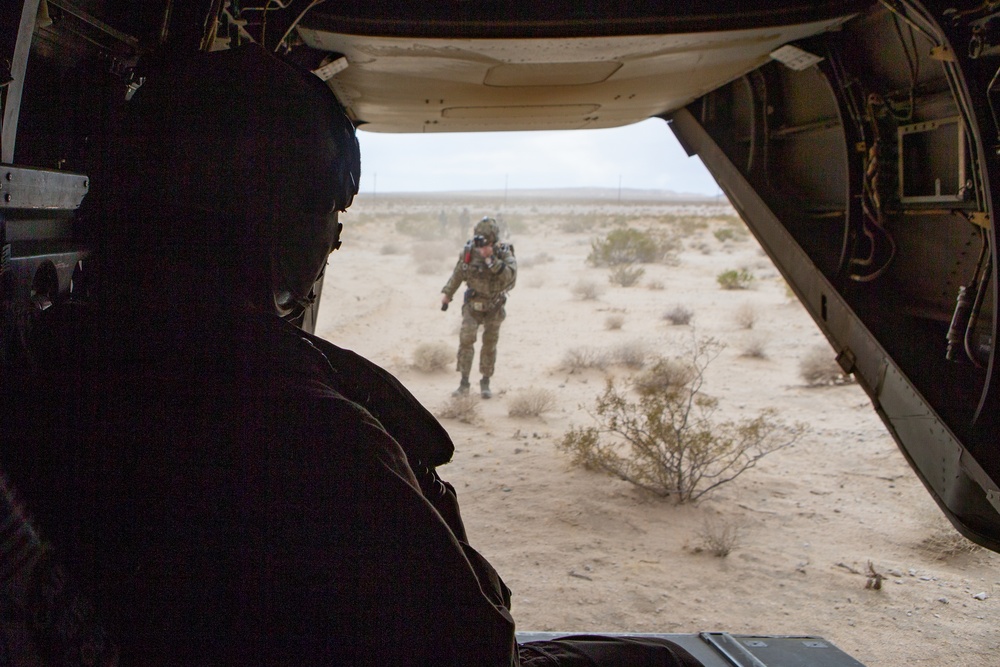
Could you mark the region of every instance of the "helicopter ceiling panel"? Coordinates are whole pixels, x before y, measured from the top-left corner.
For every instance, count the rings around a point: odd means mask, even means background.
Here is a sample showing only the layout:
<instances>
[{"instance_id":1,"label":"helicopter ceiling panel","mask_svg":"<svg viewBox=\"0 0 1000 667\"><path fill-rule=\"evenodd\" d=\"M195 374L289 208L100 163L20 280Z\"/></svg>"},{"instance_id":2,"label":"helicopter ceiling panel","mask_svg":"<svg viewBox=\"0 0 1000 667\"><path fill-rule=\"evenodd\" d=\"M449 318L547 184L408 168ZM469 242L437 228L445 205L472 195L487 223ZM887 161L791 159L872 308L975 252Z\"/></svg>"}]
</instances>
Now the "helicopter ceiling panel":
<instances>
[{"instance_id":1,"label":"helicopter ceiling panel","mask_svg":"<svg viewBox=\"0 0 1000 667\"><path fill-rule=\"evenodd\" d=\"M837 28L846 16L814 22L738 30L677 34L515 39L429 38L353 35L300 26L299 35L311 47L344 56L348 66L328 81L353 118L369 131L410 132L600 128L623 126L672 111L769 61L772 52L788 43Z\"/></svg>"}]
</instances>

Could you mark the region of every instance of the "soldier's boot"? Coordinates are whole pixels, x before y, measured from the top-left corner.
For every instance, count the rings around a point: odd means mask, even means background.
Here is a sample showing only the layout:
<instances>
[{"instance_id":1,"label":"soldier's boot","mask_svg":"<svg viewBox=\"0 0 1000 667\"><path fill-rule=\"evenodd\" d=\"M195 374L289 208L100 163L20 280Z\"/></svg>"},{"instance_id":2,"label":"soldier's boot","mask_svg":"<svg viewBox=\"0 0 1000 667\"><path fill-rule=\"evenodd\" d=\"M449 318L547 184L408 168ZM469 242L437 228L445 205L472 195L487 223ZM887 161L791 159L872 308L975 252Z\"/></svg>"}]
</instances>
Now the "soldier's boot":
<instances>
[{"instance_id":1,"label":"soldier's boot","mask_svg":"<svg viewBox=\"0 0 1000 667\"><path fill-rule=\"evenodd\" d=\"M468 395L470 390L470 384L468 375L462 375L459 387L453 393L452 391L452 396L456 397L461 396Z\"/></svg>"},{"instance_id":2,"label":"soldier's boot","mask_svg":"<svg viewBox=\"0 0 1000 667\"><path fill-rule=\"evenodd\" d=\"M483 377L480 382L481 396L484 399L488 399L492 397L492 393L489 386L489 377Z\"/></svg>"}]
</instances>

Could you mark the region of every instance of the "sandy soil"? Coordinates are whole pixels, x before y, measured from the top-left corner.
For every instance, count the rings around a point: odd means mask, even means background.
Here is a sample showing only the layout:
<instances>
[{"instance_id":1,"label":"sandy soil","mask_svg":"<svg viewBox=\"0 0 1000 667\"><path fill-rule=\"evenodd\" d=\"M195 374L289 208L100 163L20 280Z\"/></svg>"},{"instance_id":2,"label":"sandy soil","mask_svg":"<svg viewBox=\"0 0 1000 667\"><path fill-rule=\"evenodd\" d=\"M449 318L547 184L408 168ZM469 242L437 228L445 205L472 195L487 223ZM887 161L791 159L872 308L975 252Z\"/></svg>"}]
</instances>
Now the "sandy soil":
<instances>
[{"instance_id":1,"label":"sandy soil","mask_svg":"<svg viewBox=\"0 0 1000 667\"><path fill-rule=\"evenodd\" d=\"M513 201L502 208L521 267L501 336L492 400L479 402L476 423L443 419L458 448L453 462L440 471L457 486L471 542L496 566L514 592L513 613L520 629L567 631L696 632L701 631L822 636L867 665L996 665L1000 660L997 612L1000 605L1000 555L952 545L948 526L890 438L863 391L855 385L808 387L800 376L800 359L826 341L749 235L720 242L713 232L731 226L733 211L726 206ZM572 372L561 367L568 351L582 348L613 350L642 344L653 354L672 356L691 343L692 336L715 336L728 346L708 370L707 392L719 399L726 418L752 417L771 406L785 422L806 422L810 429L793 447L771 454L759 466L695 505L675 506L616 479L575 467L556 446L569 427L592 424L587 412L609 376L623 379L635 372L621 366ZM427 342L457 346L459 307L440 312L440 292L468 232L455 222L464 205L473 220L498 211L496 202L413 201L382 195L359 198L345 220L344 246L328 269L317 333L390 369L434 412L439 414L459 380L452 367L429 374L413 369L414 349ZM683 241L674 264L648 264L637 287L611 286L607 270L586 265L592 237L602 237L617 224L673 230ZM714 517L746 530L729 557L717 558L700 548L706 519ZM511 399L527 388L552 391L556 405L538 417L510 418ZM715 277L723 271L742 268L755 274L753 290L721 290ZM694 312L692 326L673 326L662 316L678 304ZM866 589L868 563L886 578L881 590ZM581 281L597 285L603 292L594 301L577 297ZM741 307L757 314L751 330L736 321ZM765 358L742 356L752 346L763 347ZM609 315L624 321L620 329L608 328ZM451 224L438 224L443 209Z\"/></svg>"}]
</instances>

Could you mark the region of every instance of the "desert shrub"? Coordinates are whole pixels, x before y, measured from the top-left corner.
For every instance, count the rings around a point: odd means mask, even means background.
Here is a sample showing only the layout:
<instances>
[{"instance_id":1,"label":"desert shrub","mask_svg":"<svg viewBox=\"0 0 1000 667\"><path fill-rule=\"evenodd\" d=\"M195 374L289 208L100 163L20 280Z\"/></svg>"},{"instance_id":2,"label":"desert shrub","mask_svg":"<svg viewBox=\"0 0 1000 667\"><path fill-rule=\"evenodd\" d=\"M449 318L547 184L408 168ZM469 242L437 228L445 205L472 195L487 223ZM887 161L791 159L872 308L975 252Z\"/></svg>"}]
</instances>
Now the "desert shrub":
<instances>
[{"instance_id":1,"label":"desert shrub","mask_svg":"<svg viewBox=\"0 0 1000 667\"><path fill-rule=\"evenodd\" d=\"M597 223L597 220L591 217L573 217L562 222L559 226L560 231L567 233L583 233L591 231Z\"/></svg>"},{"instance_id":2,"label":"desert shrub","mask_svg":"<svg viewBox=\"0 0 1000 667\"><path fill-rule=\"evenodd\" d=\"M636 403L609 378L602 396L598 396L592 415L598 425L570 429L557 446L572 456L574 464L616 476L658 496L672 499L676 504L694 502L754 467L768 454L792 445L805 430L803 425L786 426L772 409L762 411L756 418L736 421L717 419L718 401L702 392L707 367L721 352L723 345L712 339L702 339L694 343L685 361L691 365L691 380L666 392L641 393Z\"/></svg>"},{"instance_id":3,"label":"desert shrub","mask_svg":"<svg viewBox=\"0 0 1000 667\"><path fill-rule=\"evenodd\" d=\"M421 343L414 349L412 367L419 371L428 373L446 370L454 359L454 350L441 341L434 343Z\"/></svg>"},{"instance_id":4,"label":"desert shrub","mask_svg":"<svg viewBox=\"0 0 1000 667\"><path fill-rule=\"evenodd\" d=\"M799 371L802 378L808 386L816 386L833 385L851 383L852 377L846 374L836 362L829 347L825 345L817 345L807 352L800 362Z\"/></svg>"},{"instance_id":5,"label":"desert shrub","mask_svg":"<svg viewBox=\"0 0 1000 667\"><path fill-rule=\"evenodd\" d=\"M752 329L758 318L758 312L754 304L748 303L743 303L734 313L734 320L742 329Z\"/></svg>"},{"instance_id":6,"label":"desert shrub","mask_svg":"<svg viewBox=\"0 0 1000 667\"><path fill-rule=\"evenodd\" d=\"M560 364L560 368L572 372L594 368L602 370L606 368L610 362L609 356L606 352L590 347L581 347L568 350Z\"/></svg>"},{"instance_id":7,"label":"desert shrub","mask_svg":"<svg viewBox=\"0 0 1000 667\"><path fill-rule=\"evenodd\" d=\"M440 228L438 221L426 215L416 215L410 214L398 220L395 224L395 228L398 233L408 236L429 241L434 240L439 236Z\"/></svg>"},{"instance_id":8,"label":"desert shrub","mask_svg":"<svg viewBox=\"0 0 1000 667\"><path fill-rule=\"evenodd\" d=\"M674 358L659 358L648 368L634 378L632 382L633 388L641 395L671 392L683 387L692 381L696 370L690 363Z\"/></svg>"},{"instance_id":9,"label":"desert shrub","mask_svg":"<svg viewBox=\"0 0 1000 667\"><path fill-rule=\"evenodd\" d=\"M611 352L610 356L613 363L621 365L631 369L641 369L645 366L650 354L650 350L648 345L641 341L630 341L616 346Z\"/></svg>"},{"instance_id":10,"label":"desert shrub","mask_svg":"<svg viewBox=\"0 0 1000 667\"><path fill-rule=\"evenodd\" d=\"M479 400L474 394L465 394L451 397L440 410L438 416L442 418L450 419L454 419L464 423L473 424L479 422Z\"/></svg>"},{"instance_id":11,"label":"desert shrub","mask_svg":"<svg viewBox=\"0 0 1000 667\"><path fill-rule=\"evenodd\" d=\"M555 407L556 403L556 396L551 390L532 388L519 391L512 395L508 401L508 416L513 417L537 417Z\"/></svg>"},{"instance_id":12,"label":"desert shrub","mask_svg":"<svg viewBox=\"0 0 1000 667\"><path fill-rule=\"evenodd\" d=\"M647 232L629 228L614 229L603 239L594 239L591 244L592 250L587 260L592 266L616 266L661 261L673 248L673 244L667 243Z\"/></svg>"},{"instance_id":13,"label":"desert shrub","mask_svg":"<svg viewBox=\"0 0 1000 667\"><path fill-rule=\"evenodd\" d=\"M645 270L641 267L635 267L629 264L624 265L620 265L612 269L609 274L609 281L614 285L625 287L630 287L636 285L644 274Z\"/></svg>"},{"instance_id":14,"label":"desert shrub","mask_svg":"<svg viewBox=\"0 0 1000 667\"><path fill-rule=\"evenodd\" d=\"M713 234L717 240L721 242L730 241L741 241L746 239L749 235L747 228L740 220L733 222L731 221L725 226L715 230Z\"/></svg>"},{"instance_id":15,"label":"desert shrub","mask_svg":"<svg viewBox=\"0 0 1000 667\"><path fill-rule=\"evenodd\" d=\"M680 218L675 216L670 222L680 235L685 236L691 236L702 230L707 229L708 223L703 218L695 217L688 217Z\"/></svg>"},{"instance_id":16,"label":"desert shrub","mask_svg":"<svg viewBox=\"0 0 1000 667\"><path fill-rule=\"evenodd\" d=\"M930 555L940 560L946 560L952 557L981 551L983 548L962 535L949 523L936 517L928 530L928 534L921 540L920 547Z\"/></svg>"},{"instance_id":17,"label":"desert shrub","mask_svg":"<svg viewBox=\"0 0 1000 667\"><path fill-rule=\"evenodd\" d=\"M744 517L734 517L728 518L716 516L717 517L705 517L697 534L700 540L700 546L694 550L697 552L706 551L716 557L724 558L741 545L743 541L750 531Z\"/></svg>"},{"instance_id":18,"label":"desert shrub","mask_svg":"<svg viewBox=\"0 0 1000 667\"><path fill-rule=\"evenodd\" d=\"M582 280L573 285L572 292L576 298L583 300L597 300L604 292L604 288L592 281Z\"/></svg>"},{"instance_id":19,"label":"desert shrub","mask_svg":"<svg viewBox=\"0 0 1000 667\"><path fill-rule=\"evenodd\" d=\"M766 359L768 356L767 351L768 337L759 333L758 334L750 335L745 338L742 345L740 356L759 359Z\"/></svg>"},{"instance_id":20,"label":"desert shrub","mask_svg":"<svg viewBox=\"0 0 1000 667\"><path fill-rule=\"evenodd\" d=\"M616 313L607 316L605 320L605 329L610 330L620 330L623 326L625 318L621 313Z\"/></svg>"},{"instance_id":21,"label":"desert shrub","mask_svg":"<svg viewBox=\"0 0 1000 667\"><path fill-rule=\"evenodd\" d=\"M735 230L729 227L724 227L714 231L713 234L718 241L723 242L734 239L736 235Z\"/></svg>"},{"instance_id":22,"label":"desert shrub","mask_svg":"<svg viewBox=\"0 0 1000 667\"><path fill-rule=\"evenodd\" d=\"M646 286L649 290L660 291L665 289L665 285L662 281L654 280L649 282Z\"/></svg>"},{"instance_id":23,"label":"desert shrub","mask_svg":"<svg viewBox=\"0 0 1000 667\"><path fill-rule=\"evenodd\" d=\"M380 255L398 255L404 252L403 248L398 244L389 242L391 243L386 243L381 246L380 251Z\"/></svg>"},{"instance_id":24,"label":"desert shrub","mask_svg":"<svg viewBox=\"0 0 1000 667\"><path fill-rule=\"evenodd\" d=\"M689 324L693 317L693 311L681 305L677 305L672 309L666 312L663 317L674 325L685 325Z\"/></svg>"},{"instance_id":25,"label":"desert shrub","mask_svg":"<svg viewBox=\"0 0 1000 667\"><path fill-rule=\"evenodd\" d=\"M742 290L750 288L755 278L751 272L744 268L739 270L728 270L718 274L717 281L722 289L731 290Z\"/></svg>"}]
</instances>

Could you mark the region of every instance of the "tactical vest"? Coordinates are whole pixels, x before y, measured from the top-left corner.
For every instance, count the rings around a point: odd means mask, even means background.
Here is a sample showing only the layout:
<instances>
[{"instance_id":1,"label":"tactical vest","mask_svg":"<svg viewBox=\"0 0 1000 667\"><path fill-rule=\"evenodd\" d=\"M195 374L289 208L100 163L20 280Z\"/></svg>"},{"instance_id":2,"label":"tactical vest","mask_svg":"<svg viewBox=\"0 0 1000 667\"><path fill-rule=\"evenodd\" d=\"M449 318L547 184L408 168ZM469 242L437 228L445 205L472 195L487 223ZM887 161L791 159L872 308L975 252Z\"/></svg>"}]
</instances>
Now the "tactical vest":
<instances>
[{"instance_id":1,"label":"tactical vest","mask_svg":"<svg viewBox=\"0 0 1000 667\"><path fill-rule=\"evenodd\" d=\"M514 287L516 280L516 272L513 280L501 291L492 295L478 292L471 284L479 281L475 278L470 282L470 276L481 275L489 271L484 262L474 262L474 242L470 239L464 246L460 259L462 272L468 288L464 294L464 303L471 303L474 310L481 311L491 311L505 304L507 292ZM513 257L514 251L513 245L498 242L494 244L496 255L504 256L508 253Z\"/></svg>"}]
</instances>

